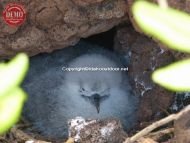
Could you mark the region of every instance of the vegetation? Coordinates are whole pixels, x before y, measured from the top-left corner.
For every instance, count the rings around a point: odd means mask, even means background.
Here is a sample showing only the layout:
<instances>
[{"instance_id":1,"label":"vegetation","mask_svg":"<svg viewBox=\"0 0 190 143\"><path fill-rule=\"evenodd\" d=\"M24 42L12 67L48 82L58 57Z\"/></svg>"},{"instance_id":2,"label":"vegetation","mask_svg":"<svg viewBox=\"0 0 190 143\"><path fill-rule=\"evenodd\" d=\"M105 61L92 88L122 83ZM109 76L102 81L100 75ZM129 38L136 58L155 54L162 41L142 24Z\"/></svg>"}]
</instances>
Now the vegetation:
<instances>
[{"instance_id":1,"label":"vegetation","mask_svg":"<svg viewBox=\"0 0 190 143\"><path fill-rule=\"evenodd\" d=\"M143 32L148 35L158 40L168 46L169 48L180 51L190 53L190 31L189 27L190 23L190 17L187 13L167 7L162 7L152 3L145 1L140 0L142 1L136 1L132 7L132 11L136 22ZM190 91L190 59L186 59L188 60L183 60L172 64L166 67L157 70L153 73L152 78L154 82L170 90L177 91Z\"/></svg>"},{"instance_id":2,"label":"vegetation","mask_svg":"<svg viewBox=\"0 0 190 143\"><path fill-rule=\"evenodd\" d=\"M28 69L28 66L29 64L27 55L23 54L19 54L13 59L10 62L6 63L1 63L0 66L0 134L2 134L4 133L16 123L19 119L22 109L24 102L26 99L26 93L21 89L20 85L23 80Z\"/></svg>"}]
</instances>

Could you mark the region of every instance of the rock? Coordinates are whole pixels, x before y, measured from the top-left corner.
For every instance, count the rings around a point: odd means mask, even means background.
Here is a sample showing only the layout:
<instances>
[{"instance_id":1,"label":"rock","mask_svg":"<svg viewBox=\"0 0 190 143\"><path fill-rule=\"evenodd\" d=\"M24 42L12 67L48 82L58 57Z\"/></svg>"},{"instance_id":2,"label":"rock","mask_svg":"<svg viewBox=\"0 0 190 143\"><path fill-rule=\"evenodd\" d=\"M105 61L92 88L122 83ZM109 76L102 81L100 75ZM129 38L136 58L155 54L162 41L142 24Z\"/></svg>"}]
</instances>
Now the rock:
<instances>
[{"instance_id":1,"label":"rock","mask_svg":"<svg viewBox=\"0 0 190 143\"><path fill-rule=\"evenodd\" d=\"M167 0L169 6L176 9L189 13L190 13L190 1L188 0L181 0L175 1L171 0ZM133 17L131 10L131 7L134 2L134 0L127 0L128 6L127 4L128 8L127 7L128 11L129 17L131 21L133 24L133 25L138 32L142 33L143 32L139 29L134 20ZM153 0L154 3L157 3L157 0Z\"/></svg>"},{"instance_id":2,"label":"rock","mask_svg":"<svg viewBox=\"0 0 190 143\"><path fill-rule=\"evenodd\" d=\"M172 0L167 0L169 6L171 7L185 12L190 13L190 1L188 0L180 0L176 1ZM128 8L127 8L128 10L129 18L133 25L136 30L137 31L141 33L143 33L139 28L135 22L133 18L132 12L131 11L131 7L134 1L135 0L127 0L128 6L127 4ZM177 60L182 59L189 58L190 56L189 54L183 53L176 51L171 50L173 55ZM161 45L165 48L167 48L166 46L162 45L163 44L158 41L159 40L153 39L156 42L160 45ZM154 0L152 1L156 3L157 1L158 0Z\"/></svg>"},{"instance_id":3,"label":"rock","mask_svg":"<svg viewBox=\"0 0 190 143\"><path fill-rule=\"evenodd\" d=\"M84 143L122 143L125 139L127 136L128 135L124 132L120 122L119 121L115 119L97 120L85 120L84 118L80 117L76 117L76 118L71 120L69 123L69 131L70 137L74 138L75 142Z\"/></svg>"},{"instance_id":4,"label":"rock","mask_svg":"<svg viewBox=\"0 0 190 143\"><path fill-rule=\"evenodd\" d=\"M175 135L173 143L189 143L190 141L190 135L189 137L190 133L190 112L187 112L185 113L178 119L174 121L174 133Z\"/></svg>"},{"instance_id":5,"label":"rock","mask_svg":"<svg viewBox=\"0 0 190 143\"><path fill-rule=\"evenodd\" d=\"M86 0L53 0L15 0L13 2L18 2L25 6L27 14L27 18L24 24L19 27L12 28L5 23L1 17L0 22L0 58L8 58L14 55L18 52L26 52L31 56L43 52L50 52L56 49L64 48L65 47L76 44L80 39L80 38L84 38L94 34L100 33L108 30L122 22L122 21L127 20L127 6L125 0L92 0L94 1ZM3 10L8 3L13 1L5 0L0 1L0 12L2 13Z\"/></svg>"},{"instance_id":6,"label":"rock","mask_svg":"<svg viewBox=\"0 0 190 143\"><path fill-rule=\"evenodd\" d=\"M171 51L176 60L181 60L185 59L190 58L190 54L176 51Z\"/></svg>"},{"instance_id":7,"label":"rock","mask_svg":"<svg viewBox=\"0 0 190 143\"><path fill-rule=\"evenodd\" d=\"M99 3L105 0L73 0L71 1L78 5L83 6L87 6L97 3Z\"/></svg>"},{"instance_id":8,"label":"rock","mask_svg":"<svg viewBox=\"0 0 190 143\"><path fill-rule=\"evenodd\" d=\"M151 121L153 117L153 119L157 119L161 117L160 114L161 113L165 112L170 106L173 100L174 95L173 97L172 93L158 86L155 86L154 88L144 93L144 95L141 99L139 110L138 112L140 122L141 120Z\"/></svg>"},{"instance_id":9,"label":"rock","mask_svg":"<svg viewBox=\"0 0 190 143\"><path fill-rule=\"evenodd\" d=\"M150 120L161 112L165 110L169 107L173 100L173 93L170 92L154 84L151 79L151 75L153 71L159 67L160 67L164 66L172 62L174 59L170 51L164 50L153 41L150 39L134 31L132 27L129 25L118 28L115 40L115 50L121 53L124 53L125 58L129 58L130 59L129 70L129 77L130 75L132 85L135 90L136 94L141 95L141 98L139 112L139 120L141 121Z\"/></svg>"}]
</instances>

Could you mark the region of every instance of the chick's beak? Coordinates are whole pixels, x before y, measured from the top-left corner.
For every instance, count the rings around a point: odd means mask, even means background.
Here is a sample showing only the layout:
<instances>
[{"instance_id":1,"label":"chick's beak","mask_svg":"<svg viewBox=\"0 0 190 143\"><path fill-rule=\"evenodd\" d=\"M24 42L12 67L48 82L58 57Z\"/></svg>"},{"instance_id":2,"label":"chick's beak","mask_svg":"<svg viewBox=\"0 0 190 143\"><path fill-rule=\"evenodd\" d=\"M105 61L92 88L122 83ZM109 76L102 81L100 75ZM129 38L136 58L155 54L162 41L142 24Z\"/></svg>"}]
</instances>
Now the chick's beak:
<instances>
[{"instance_id":1,"label":"chick's beak","mask_svg":"<svg viewBox=\"0 0 190 143\"><path fill-rule=\"evenodd\" d=\"M99 94L93 94L91 98L91 101L92 103L95 107L97 111L98 114L100 111L100 100L101 98Z\"/></svg>"}]
</instances>

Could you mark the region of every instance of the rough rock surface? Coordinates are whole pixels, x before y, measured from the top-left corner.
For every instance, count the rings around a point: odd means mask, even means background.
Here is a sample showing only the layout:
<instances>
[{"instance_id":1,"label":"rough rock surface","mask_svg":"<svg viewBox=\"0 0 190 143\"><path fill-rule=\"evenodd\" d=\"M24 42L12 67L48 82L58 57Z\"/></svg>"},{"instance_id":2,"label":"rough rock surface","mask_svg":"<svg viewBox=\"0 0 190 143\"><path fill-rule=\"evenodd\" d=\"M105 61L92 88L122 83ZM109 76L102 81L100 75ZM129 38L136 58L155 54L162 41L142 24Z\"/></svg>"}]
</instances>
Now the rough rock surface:
<instances>
[{"instance_id":1,"label":"rough rock surface","mask_svg":"<svg viewBox=\"0 0 190 143\"><path fill-rule=\"evenodd\" d=\"M167 0L169 6L176 9L189 13L190 13L190 1L188 0L176 0L178 1L172 0ZM129 18L133 25L136 30L137 31L141 33L143 33L138 27L135 22L133 18L133 16L131 12L131 7L134 1L135 0L127 0L127 6ZM183 53L176 51L172 51L173 56L174 56L177 60L186 58L188 57L189 59L190 55L190 54ZM159 44L161 44L158 40L152 39L154 40ZM156 3L158 1L156 0L152 0Z\"/></svg>"},{"instance_id":2,"label":"rough rock surface","mask_svg":"<svg viewBox=\"0 0 190 143\"><path fill-rule=\"evenodd\" d=\"M0 16L0 58L4 58L9 57L14 55L18 52L25 52L30 55L34 55L43 52L50 52L56 49L62 48L71 45L73 45L78 42L80 38L84 38L94 34L100 33L108 30L123 21L127 19L127 8L125 0L60 0L2 0L0 3L0 14L8 2L17 2L21 3L25 6L27 13L27 18L24 24L19 27L11 27L6 24Z\"/></svg>"},{"instance_id":3,"label":"rough rock surface","mask_svg":"<svg viewBox=\"0 0 190 143\"><path fill-rule=\"evenodd\" d=\"M176 9L186 12L190 13L190 1L188 0L176 0L178 1L171 0L167 0L169 6ZM137 31L142 32L136 25L134 20L133 17L131 10L131 7L134 2L134 0L126 0L127 2L128 11L129 17L131 21L133 24L133 25ZM156 3L158 1L156 0L152 0Z\"/></svg>"},{"instance_id":4,"label":"rough rock surface","mask_svg":"<svg viewBox=\"0 0 190 143\"><path fill-rule=\"evenodd\" d=\"M174 131L175 137L173 141L173 143L189 143L190 141L190 135L189 137L190 131L190 112L186 112L186 113L182 115L179 119L175 120L174 125Z\"/></svg>"},{"instance_id":5,"label":"rough rock surface","mask_svg":"<svg viewBox=\"0 0 190 143\"><path fill-rule=\"evenodd\" d=\"M173 93L169 92L155 84L151 81L151 75L152 73L156 68L164 66L172 62L174 59L171 53L168 51L161 48L152 40L134 31L132 27L128 25L118 29L115 41L115 50L116 50L124 54L126 58L130 58L129 75L131 79L131 82L138 95L141 95L141 101L139 111L139 120L141 121L150 120L161 112L167 110L167 109L170 105L173 99Z\"/></svg>"},{"instance_id":6,"label":"rough rock surface","mask_svg":"<svg viewBox=\"0 0 190 143\"><path fill-rule=\"evenodd\" d=\"M84 143L122 143L125 139L127 136L127 135L124 131L121 124L118 120L114 119L98 120L86 120L81 117L77 117L77 118L71 120L70 123L70 127L69 134L70 132L70 137L74 138L75 142Z\"/></svg>"}]
</instances>

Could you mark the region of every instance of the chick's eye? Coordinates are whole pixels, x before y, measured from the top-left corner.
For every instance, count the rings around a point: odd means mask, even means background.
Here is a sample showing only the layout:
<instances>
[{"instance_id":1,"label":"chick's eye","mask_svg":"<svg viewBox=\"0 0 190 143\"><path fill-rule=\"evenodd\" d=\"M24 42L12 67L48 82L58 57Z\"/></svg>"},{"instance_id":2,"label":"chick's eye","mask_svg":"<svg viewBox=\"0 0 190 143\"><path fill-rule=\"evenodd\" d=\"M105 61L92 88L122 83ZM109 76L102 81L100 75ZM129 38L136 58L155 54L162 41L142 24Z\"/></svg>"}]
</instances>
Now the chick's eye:
<instances>
[{"instance_id":1,"label":"chick's eye","mask_svg":"<svg viewBox=\"0 0 190 143\"><path fill-rule=\"evenodd\" d=\"M83 88L81 88L80 91L85 91L85 89Z\"/></svg>"},{"instance_id":2,"label":"chick's eye","mask_svg":"<svg viewBox=\"0 0 190 143\"><path fill-rule=\"evenodd\" d=\"M104 90L101 92L104 93L109 92L110 88L108 88Z\"/></svg>"}]
</instances>

